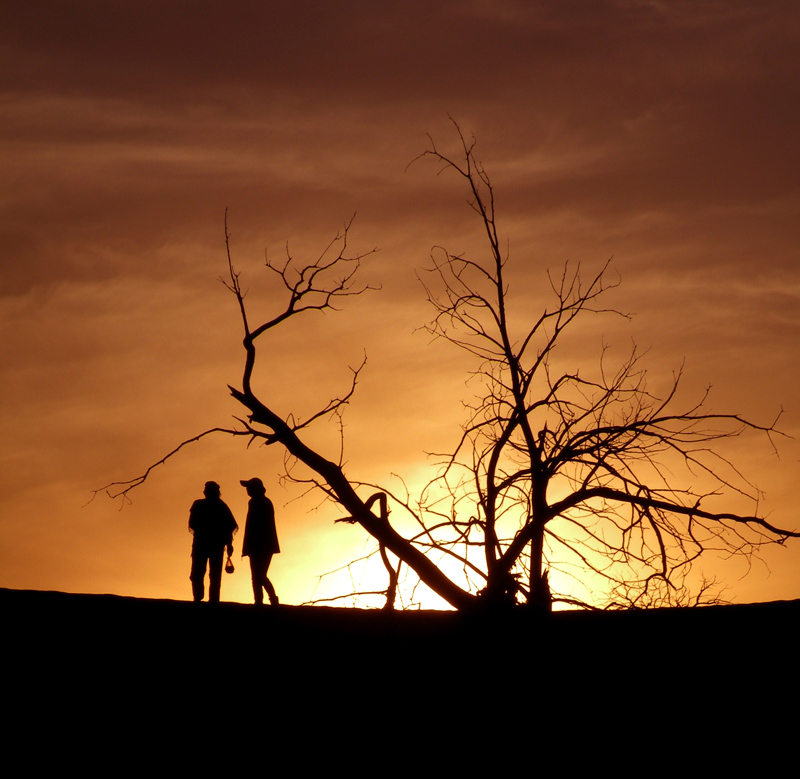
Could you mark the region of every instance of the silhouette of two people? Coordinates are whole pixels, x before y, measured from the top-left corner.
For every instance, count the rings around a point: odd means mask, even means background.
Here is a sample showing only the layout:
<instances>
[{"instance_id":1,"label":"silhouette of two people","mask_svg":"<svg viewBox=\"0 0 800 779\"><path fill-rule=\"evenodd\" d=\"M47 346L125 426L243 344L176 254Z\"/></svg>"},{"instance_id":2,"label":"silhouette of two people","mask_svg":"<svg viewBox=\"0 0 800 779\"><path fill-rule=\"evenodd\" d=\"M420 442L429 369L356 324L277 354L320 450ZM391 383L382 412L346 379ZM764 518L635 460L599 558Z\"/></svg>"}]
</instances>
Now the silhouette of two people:
<instances>
[{"instance_id":1,"label":"silhouette of two people","mask_svg":"<svg viewBox=\"0 0 800 779\"><path fill-rule=\"evenodd\" d=\"M192 563L190 576L194 601L202 601L204 596L204 580L207 567L209 574L209 602L218 603L220 599L221 579L224 552L227 547L228 559L233 553L232 538L238 526L229 507L222 501L220 485L215 482L210 481L205 483L203 499L196 500L190 508L189 528L193 535L192 554Z\"/></svg>"},{"instance_id":2,"label":"silhouette of two people","mask_svg":"<svg viewBox=\"0 0 800 779\"><path fill-rule=\"evenodd\" d=\"M250 498L246 520L242 552L243 557L249 557L254 598L256 605L263 604L263 590L266 589L271 605L277 605L279 601L274 588L267 575L273 555L280 552L273 504L266 495L266 491L260 478L253 478L248 480L241 480L240 484L245 487Z\"/></svg>"},{"instance_id":3,"label":"silhouette of two people","mask_svg":"<svg viewBox=\"0 0 800 779\"><path fill-rule=\"evenodd\" d=\"M202 601L204 596L204 582L207 568L209 576L208 601L219 604L224 553L226 549L229 561L233 551L232 541L238 526L229 507L222 501L220 486L214 481L205 482L203 499L196 500L190 509L189 528L193 535L191 572L190 576L194 601ZM266 589L271 605L277 605L279 601L274 588L267 575L273 555L280 552L273 504L266 496L266 490L260 478L239 481L250 497L243 540L242 557L249 557L255 604L263 604L263 590Z\"/></svg>"}]
</instances>

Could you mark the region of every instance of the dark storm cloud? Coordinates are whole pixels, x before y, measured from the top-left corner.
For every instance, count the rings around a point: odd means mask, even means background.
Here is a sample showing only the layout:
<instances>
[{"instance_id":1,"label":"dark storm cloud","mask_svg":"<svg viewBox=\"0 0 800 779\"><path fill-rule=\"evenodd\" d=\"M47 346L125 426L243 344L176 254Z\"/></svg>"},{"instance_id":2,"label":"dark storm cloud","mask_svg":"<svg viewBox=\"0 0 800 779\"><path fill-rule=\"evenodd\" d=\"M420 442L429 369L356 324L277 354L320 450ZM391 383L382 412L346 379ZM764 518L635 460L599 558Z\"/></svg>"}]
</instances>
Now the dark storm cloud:
<instances>
[{"instance_id":1,"label":"dark storm cloud","mask_svg":"<svg viewBox=\"0 0 800 779\"><path fill-rule=\"evenodd\" d=\"M377 11L372 3L46 2L3 7L0 55L2 173L8 193L3 203L5 290L26 288L17 263L28 252L28 280L104 274L95 257L100 242L142 258L175 238L173 224L209 237L226 205L272 211L277 223L350 191L346 210L360 208L358 193L379 182L352 152L383 135L383 159L393 157L398 170L423 148L422 133L449 111L481 138L481 152L500 172L505 161L516 174L503 184L509 208L524 213L586 208L611 218L620 210L682 209L754 202L791 195L800 175L794 147L800 92L798 17L788 4L612 2L493 2L391 3ZM544 163L531 170L519 162L533 153ZM397 187L386 212L408 196ZM125 265L147 270L147 260ZM235 201L247 190L246 206Z\"/></svg>"},{"instance_id":2,"label":"dark storm cloud","mask_svg":"<svg viewBox=\"0 0 800 779\"><path fill-rule=\"evenodd\" d=\"M431 75L444 86L451 87L483 70L475 67L481 56L480 31L491 33L483 19L479 27L457 13L458 4L390 3L376 16L372 3L283 3L241 2L230 6L216 2L130 3L64 3L39 3L5 12L6 59L17 64L14 83L26 88L88 90L98 94L121 95L139 92L145 85L155 100L167 98L176 90L191 98L197 89L219 89L219 97L226 100L225 87L233 88L227 99L256 85L273 89L297 91L320 98L351 94L369 85L417 90L423 86L432 87ZM442 70L441 63L451 59L451 67Z\"/></svg>"},{"instance_id":3,"label":"dark storm cloud","mask_svg":"<svg viewBox=\"0 0 800 779\"><path fill-rule=\"evenodd\" d=\"M4 9L4 88L86 91L105 96L150 95L154 99L194 98L198 90L213 89L224 102L257 86L332 100L379 92L385 100L427 97L438 99L516 92L551 103L561 94L581 93L607 99L616 93L648 92L652 80L671 82L675 88L715 83L730 76L731 67L756 78L751 61L772 72L770 61L782 56L797 30L785 22L791 6L785 3L749 3L525 2L410 2L382 4L378 14L372 2L169 2L37 2Z\"/></svg>"}]
</instances>

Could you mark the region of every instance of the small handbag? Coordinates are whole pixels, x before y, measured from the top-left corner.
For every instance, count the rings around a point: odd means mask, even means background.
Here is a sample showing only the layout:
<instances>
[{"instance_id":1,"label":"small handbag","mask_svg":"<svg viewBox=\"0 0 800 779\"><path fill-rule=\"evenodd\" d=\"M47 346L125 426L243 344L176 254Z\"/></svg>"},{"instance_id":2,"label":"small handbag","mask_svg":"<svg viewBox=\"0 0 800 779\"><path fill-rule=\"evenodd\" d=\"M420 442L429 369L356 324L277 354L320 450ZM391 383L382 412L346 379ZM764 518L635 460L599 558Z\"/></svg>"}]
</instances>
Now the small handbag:
<instances>
[{"instance_id":1,"label":"small handbag","mask_svg":"<svg viewBox=\"0 0 800 779\"><path fill-rule=\"evenodd\" d=\"M231 575L234 571L234 565L230 556L228 556L227 559L225 566L225 572Z\"/></svg>"}]
</instances>

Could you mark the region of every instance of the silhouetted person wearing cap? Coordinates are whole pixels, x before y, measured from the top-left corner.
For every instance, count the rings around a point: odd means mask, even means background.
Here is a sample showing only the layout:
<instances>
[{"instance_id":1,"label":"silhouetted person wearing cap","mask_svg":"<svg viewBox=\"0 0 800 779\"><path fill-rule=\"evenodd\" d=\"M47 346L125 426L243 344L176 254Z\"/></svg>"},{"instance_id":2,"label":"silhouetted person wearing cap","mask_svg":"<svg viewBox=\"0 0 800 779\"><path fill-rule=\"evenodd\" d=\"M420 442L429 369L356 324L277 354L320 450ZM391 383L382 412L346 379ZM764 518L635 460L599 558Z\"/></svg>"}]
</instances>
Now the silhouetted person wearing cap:
<instances>
[{"instance_id":1,"label":"silhouetted person wearing cap","mask_svg":"<svg viewBox=\"0 0 800 779\"><path fill-rule=\"evenodd\" d=\"M191 580L194 601L202 601L204 594L204 580L207 564L209 571L209 602L218 603L220 599L221 577L223 562L223 554L227 546L228 558L233 554L232 538L238 527L230 509L221 499L220 486L214 481L205 482L204 492L205 498L196 500L190 509L189 528L193 534Z\"/></svg>"},{"instance_id":2,"label":"silhouetted person wearing cap","mask_svg":"<svg viewBox=\"0 0 800 779\"><path fill-rule=\"evenodd\" d=\"M255 604L263 604L263 595L262 588L266 589L271 605L277 605L279 601L274 588L267 575L272 556L280 551L276 528L273 504L266 496L264 485L259 478L239 481L245 487L250 498L245 527L242 556L249 556Z\"/></svg>"}]
</instances>

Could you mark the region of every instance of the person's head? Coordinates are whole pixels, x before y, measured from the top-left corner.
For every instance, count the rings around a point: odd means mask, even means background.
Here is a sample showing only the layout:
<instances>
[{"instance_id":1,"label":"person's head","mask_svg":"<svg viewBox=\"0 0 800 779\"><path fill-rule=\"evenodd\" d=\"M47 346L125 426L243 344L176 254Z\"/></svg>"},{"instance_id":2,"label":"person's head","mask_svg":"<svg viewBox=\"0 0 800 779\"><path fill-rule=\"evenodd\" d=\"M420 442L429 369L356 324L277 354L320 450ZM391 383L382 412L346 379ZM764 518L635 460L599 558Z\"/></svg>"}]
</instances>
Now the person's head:
<instances>
[{"instance_id":1,"label":"person's head","mask_svg":"<svg viewBox=\"0 0 800 779\"><path fill-rule=\"evenodd\" d=\"M253 497L261 495L265 495L266 491L261 479L256 477L248 480L241 480L240 484L245 487L249 496Z\"/></svg>"},{"instance_id":2,"label":"person's head","mask_svg":"<svg viewBox=\"0 0 800 779\"><path fill-rule=\"evenodd\" d=\"M204 489L204 493L205 497L210 498L219 498L221 494L221 490L219 484L213 481L209 481L205 483Z\"/></svg>"}]
</instances>

